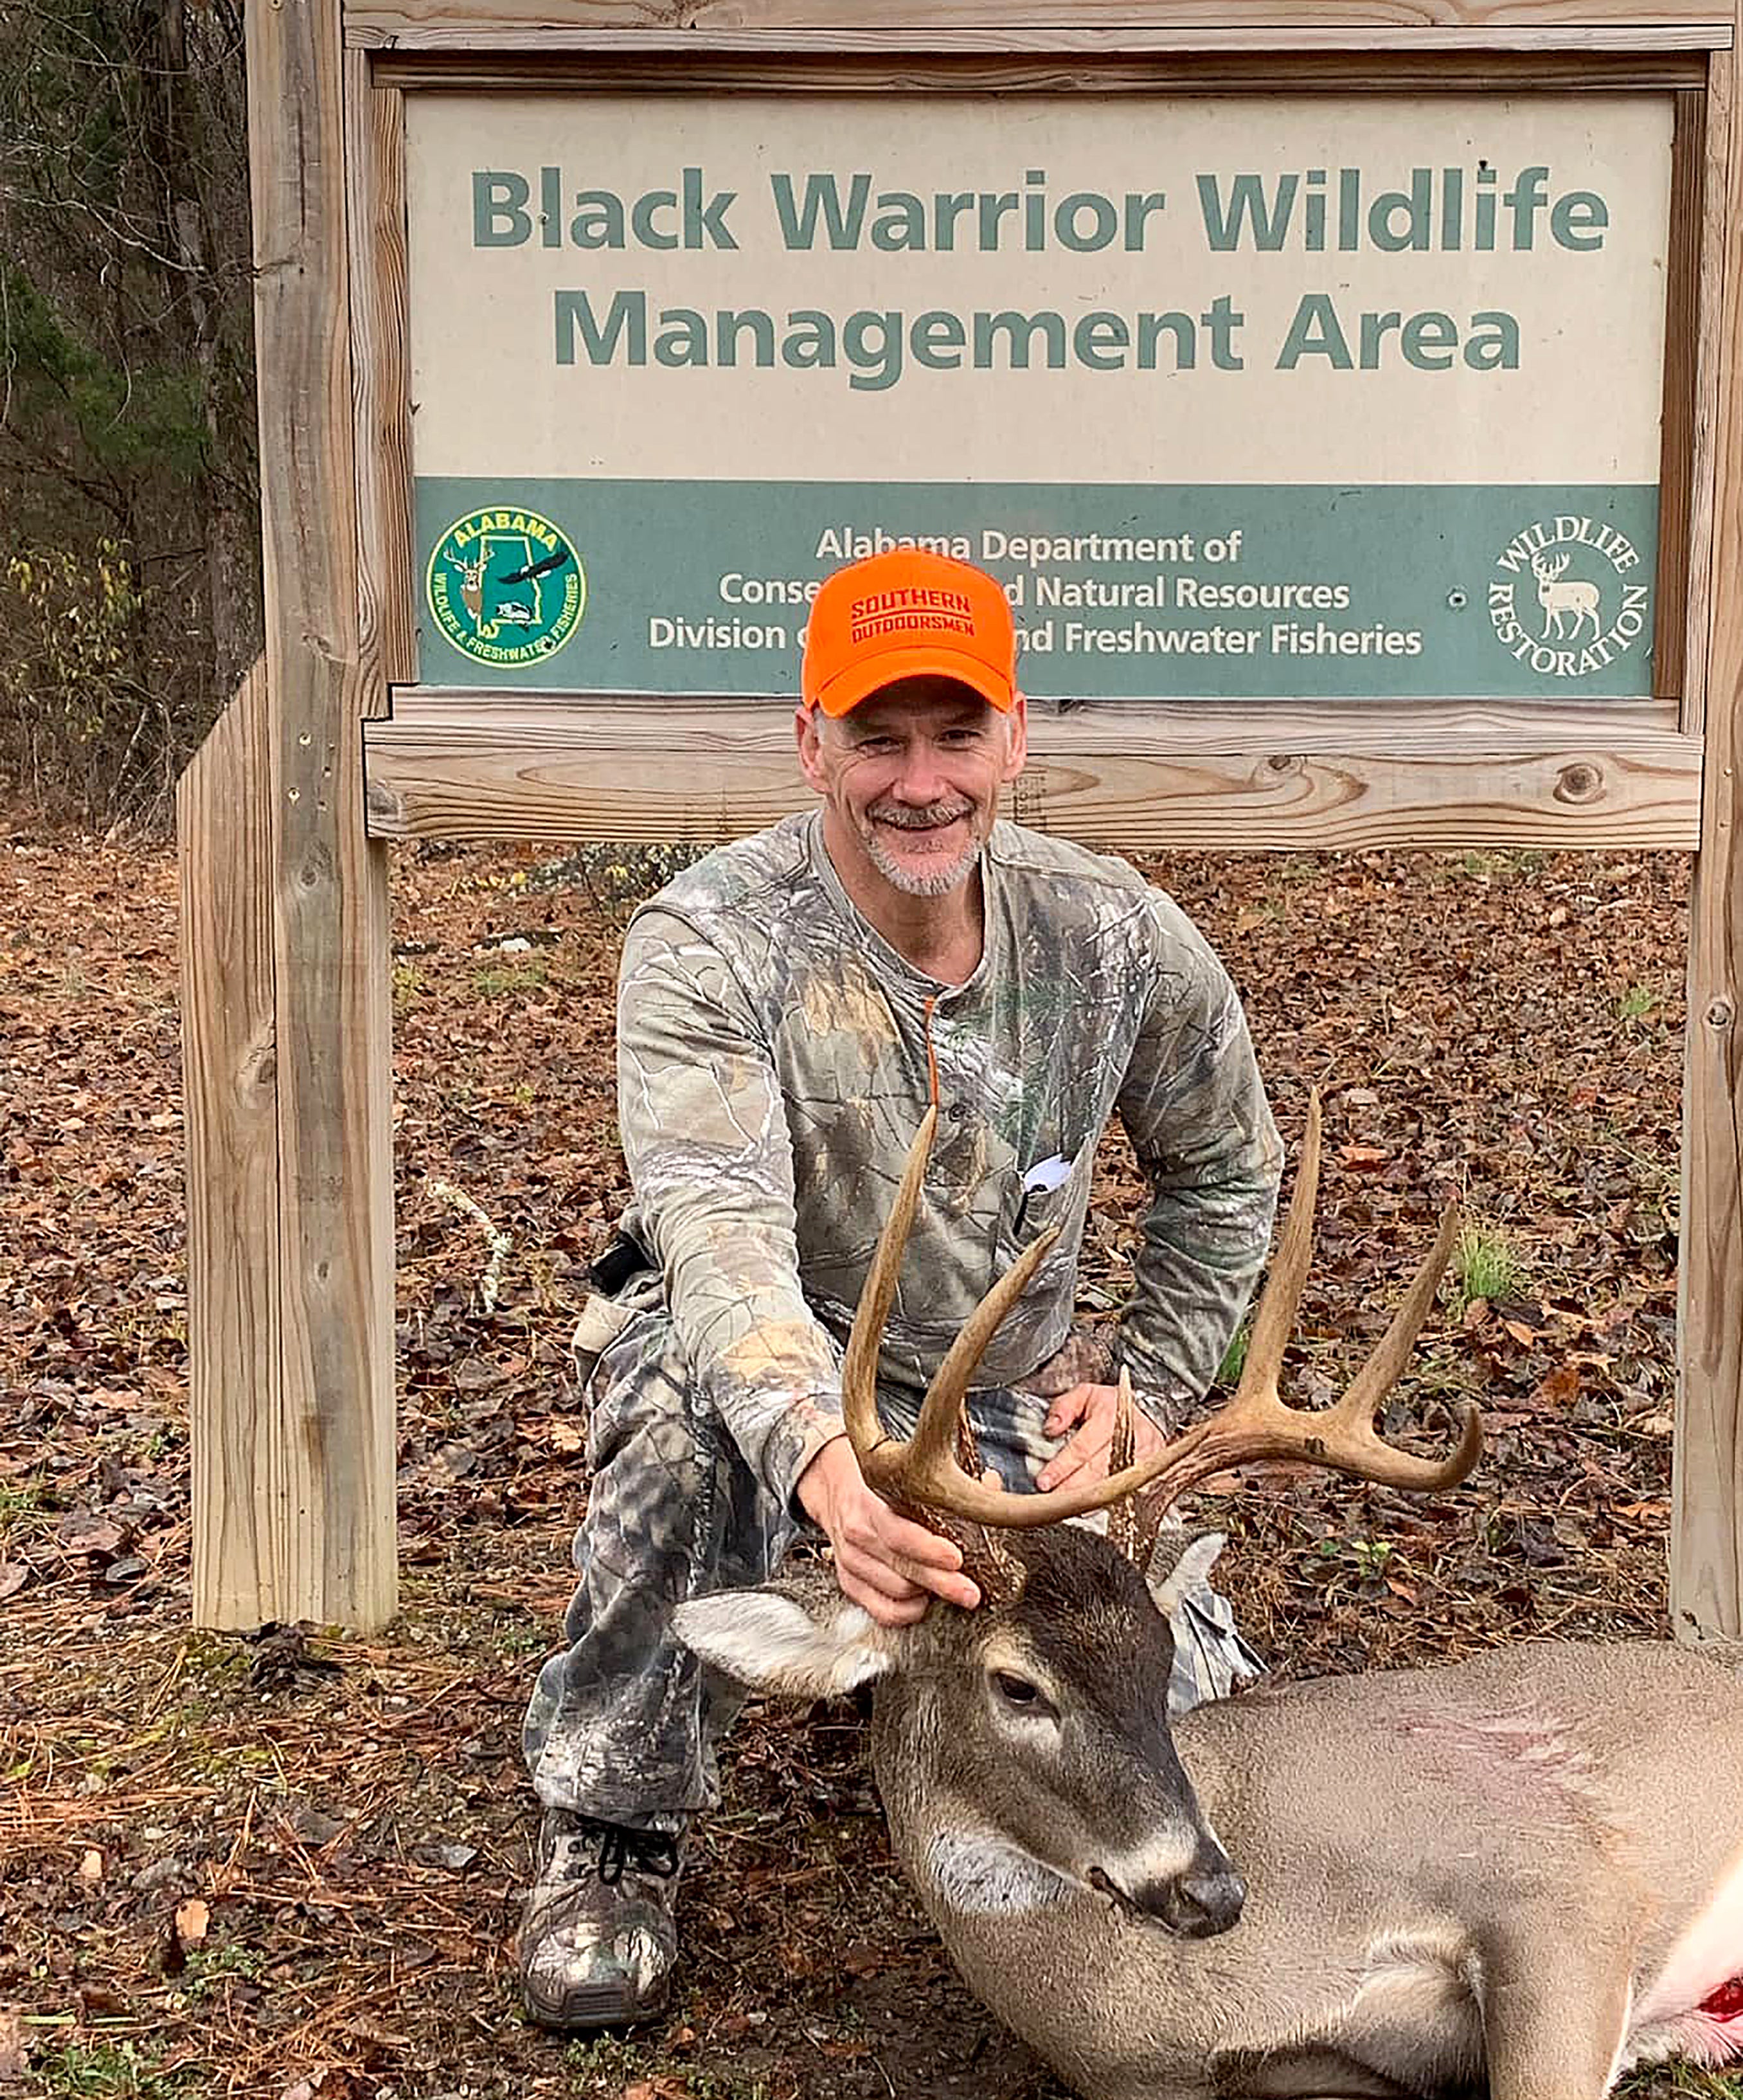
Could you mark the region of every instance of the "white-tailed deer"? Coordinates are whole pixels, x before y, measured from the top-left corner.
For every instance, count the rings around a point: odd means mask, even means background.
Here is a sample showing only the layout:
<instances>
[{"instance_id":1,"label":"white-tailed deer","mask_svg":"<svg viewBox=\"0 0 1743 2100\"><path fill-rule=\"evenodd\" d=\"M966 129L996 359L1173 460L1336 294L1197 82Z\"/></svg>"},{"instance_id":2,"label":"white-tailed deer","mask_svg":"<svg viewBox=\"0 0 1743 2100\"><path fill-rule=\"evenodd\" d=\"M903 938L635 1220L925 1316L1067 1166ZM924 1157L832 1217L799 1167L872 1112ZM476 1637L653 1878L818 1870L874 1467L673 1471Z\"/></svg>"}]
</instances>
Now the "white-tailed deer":
<instances>
[{"instance_id":1,"label":"white-tailed deer","mask_svg":"<svg viewBox=\"0 0 1743 2100\"><path fill-rule=\"evenodd\" d=\"M1600 596L1598 586L1588 580L1559 581L1572 557L1564 553L1553 560L1540 554L1533 557L1532 567L1538 579L1538 598L1546 613L1542 638L1571 639L1578 637L1582 624L1589 620L1594 636L1600 633L1599 611ZM1571 633L1564 633L1563 621L1571 615L1573 623Z\"/></svg>"},{"instance_id":2,"label":"white-tailed deer","mask_svg":"<svg viewBox=\"0 0 1743 2100\"><path fill-rule=\"evenodd\" d=\"M826 1568L680 1606L677 1631L709 1663L761 1690L813 1698L874 1681L873 1760L896 1851L970 1988L1079 2093L1105 2100L1595 2100L1629 2067L1675 2055L1710 2066L1743 2055L1743 1685L1714 1663L1664 1644L1527 1643L1460 1665L1253 1691L1169 1720L1170 1581L1150 1587L1138 1570L1164 1503L1215 1470L1287 1456L1408 1488L1441 1489L1464 1477L1480 1447L1474 1415L1450 1458L1431 1462L1384 1443L1372 1423L1426 1316L1450 1247L1451 1218L1388 1335L1335 1410L1308 1414L1279 1401L1277 1375L1308 1265L1319 1140L1316 1103L1289 1215L1234 1400L1163 1450L1089 1490L1008 1496L956 1457L961 1403L982 1350L1039 1257L1035 1248L999 1284L940 1370L910 1442L887 1439L874 1412L876 1348L920 1183L929 1118L867 1282L844 1366L844 1412L869 1480L959 1540L986 1599L973 1613L935 1604L917 1626L887 1630L842 1598ZM1114 1510L1109 1540L1056 1520L1149 1487L1149 1506ZM1216 1542L1198 1542L1169 1580L1202 1571Z\"/></svg>"},{"instance_id":3,"label":"white-tailed deer","mask_svg":"<svg viewBox=\"0 0 1743 2100\"><path fill-rule=\"evenodd\" d=\"M461 576L460 594L462 604L471 616L475 628L481 624L483 602L483 579L489 559L490 548L487 540L476 558L456 559L448 556L448 563Z\"/></svg>"}]
</instances>

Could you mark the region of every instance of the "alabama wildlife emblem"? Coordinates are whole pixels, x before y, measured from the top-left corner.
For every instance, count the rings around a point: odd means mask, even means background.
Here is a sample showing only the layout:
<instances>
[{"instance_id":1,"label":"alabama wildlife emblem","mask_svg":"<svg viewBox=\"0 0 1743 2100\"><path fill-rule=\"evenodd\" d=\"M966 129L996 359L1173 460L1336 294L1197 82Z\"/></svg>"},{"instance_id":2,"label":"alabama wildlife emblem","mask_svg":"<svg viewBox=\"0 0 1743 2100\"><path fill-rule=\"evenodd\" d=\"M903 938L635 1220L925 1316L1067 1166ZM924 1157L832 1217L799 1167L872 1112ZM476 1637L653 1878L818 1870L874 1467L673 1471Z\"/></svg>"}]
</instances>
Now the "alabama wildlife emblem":
<instances>
[{"instance_id":1,"label":"alabama wildlife emblem","mask_svg":"<svg viewBox=\"0 0 1743 2100\"><path fill-rule=\"evenodd\" d=\"M436 542L426 573L426 597L431 615L443 636L455 647L480 664L510 668L545 660L560 649L578 628L585 614L587 592L585 570L572 541L556 526L536 512L502 505L475 510L456 521Z\"/></svg>"}]
</instances>

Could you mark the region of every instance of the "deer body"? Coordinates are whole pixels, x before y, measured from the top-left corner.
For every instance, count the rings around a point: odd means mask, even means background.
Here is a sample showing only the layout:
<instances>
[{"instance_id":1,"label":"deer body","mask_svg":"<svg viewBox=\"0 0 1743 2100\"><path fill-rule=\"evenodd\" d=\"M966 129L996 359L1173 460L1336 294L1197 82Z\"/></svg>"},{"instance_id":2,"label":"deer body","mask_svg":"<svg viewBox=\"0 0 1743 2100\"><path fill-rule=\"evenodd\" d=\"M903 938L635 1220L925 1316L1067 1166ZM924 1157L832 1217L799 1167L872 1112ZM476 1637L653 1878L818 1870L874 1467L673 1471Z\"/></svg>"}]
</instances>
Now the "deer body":
<instances>
[{"instance_id":1,"label":"deer body","mask_svg":"<svg viewBox=\"0 0 1743 2100\"><path fill-rule=\"evenodd\" d=\"M897 1854L970 1988L1079 2092L1094 2100L1601 2100L1627 2067L1677 2054L1710 2065L1743 2056L1743 1680L1668 1644L1529 1643L1456 1665L1264 1690L1170 1718L1173 1608L1221 1542L1195 1542L1158 1581L1154 1518L1180 1491L1228 1465L1286 1456L1435 1493L1464 1478L1480 1449L1472 1418L1451 1455L1432 1463L1382 1439L1373 1420L1425 1317L1453 1241L1450 1215L1392 1325L1335 1407L1308 1414L1282 1402L1276 1381L1308 1258L1321 1127L1313 1104L1296 1188L1233 1400L1136 1464L1127 1422L1097 1486L1013 1496L981 1480L972 1449L952 1456L964 1392L988 1337L1045 1248L1039 1242L991 1290L935 1375L912 1438L898 1444L879 1428L872 1383L878 1337L920 1187L932 1119L922 1129L863 1296L843 1366L844 1416L863 1472L881 1493L954 1526L985 1601L973 1612L936 1602L917 1624L885 1627L843 1599L827 1568L680 1605L673 1627L708 1663L763 1691L813 1698L874 1684L873 1758ZM1114 1508L1105 1538L1062 1520L1148 1491L1151 1509Z\"/></svg>"},{"instance_id":2,"label":"deer body","mask_svg":"<svg viewBox=\"0 0 1743 2100\"><path fill-rule=\"evenodd\" d=\"M677 1630L713 1664L766 1690L810 1696L874 1683L873 1760L896 1854L969 1988L1087 2100L1600 2100L1626 2068L1675 2056L1710 2066L1743 2058L1743 1683L1715 1663L1664 1643L1524 1643L1459 1664L1262 1690L1167 1718L1172 1641L1165 1604L1105 1541L1073 1528L1013 1539L1018 1594L970 1614L936 1604L919 1626L885 1630L841 1600L826 1570L679 1607Z\"/></svg>"},{"instance_id":3,"label":"deer body","mask_svg":"<svg viewBox=\"0 0 1743 2100\"><path fill-rule=\"evenodd\" d=\"M482 621L483 599L483 578L489 558L489 549L488 540L482 552L475 558L456 560L450 556L449 563L461 576L460 594L463 606L470 615L475 627Z\"/></svg>"},{"instance_id":4,"label":"deer body","mask_svg":"<svg viewBox=\"0 0 1743 2100\"><path fill-rule=\"evenodd\" d=\"M1600 631L1599 611L1600 595L1598 587L1587 580L1560 581L1571 558L1565 554L1553 559L1543 555L1534 556L1531 565L1538 580L1538 597L1545 613L1543 638L1573 638L1564 635L1564 620L1573 619L1572 637L1577 637L1583 623L1589 622L1594 636Z\"/></svg>"},{"instance_id":5,"label":"deer body","mask_svg":"<svg viewBox=\"0 0 1743 2100\"><path fill-rule=\"evenodd\" d=\"M1042 1873L999 1890L963 1873L961 1830L995 1831L999 1815L953 1787L951 1701L903 1673L878 1688L873 1756L897 1852L969 1988L1078 2090L1107 2100L1223 2100L1223 2096L1494 2095L1494 2100L1595 2100L1624 2067L1674 2054L1714 2063L1743 2052L1743 2018L1723 2027L1696 2009L1743 1969L1743 1686L1715 1665L1661 1643L1525 1645L1462 1665L1261 1692L1196 1710L1173 1723L1173 1741L1203 1815L1247 1884L1239 1921L1215 1938L1182 1938L1072 1880Z\"/></svg>"}]
</instances>

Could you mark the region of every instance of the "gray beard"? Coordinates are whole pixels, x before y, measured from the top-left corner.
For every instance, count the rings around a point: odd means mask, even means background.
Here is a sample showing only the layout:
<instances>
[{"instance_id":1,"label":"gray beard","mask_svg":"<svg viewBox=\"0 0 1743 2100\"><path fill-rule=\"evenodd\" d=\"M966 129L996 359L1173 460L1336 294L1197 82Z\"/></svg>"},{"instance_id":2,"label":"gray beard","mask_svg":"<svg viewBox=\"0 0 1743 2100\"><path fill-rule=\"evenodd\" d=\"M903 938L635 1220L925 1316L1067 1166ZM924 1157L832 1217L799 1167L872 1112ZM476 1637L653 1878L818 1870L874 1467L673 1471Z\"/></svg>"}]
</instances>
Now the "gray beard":
<instances>
[{"instance_id":1,"label":"gray beard","mask_svg":"<svg viewBox=\"0 0 1743 2100\"><path fill-rule=\"evenodd\" d=\"M873 828L864 841L869 858L881 876L899 892L916 898L936 898L950 893L964 885L977 867L982 850L980 840L972 839L964 851L951 863L928 873L919 873L897 860Z\"/></svg>"},{"instance_id":2,"label":"gray beard","mask_svg":"<svg viewBox=\"0 0 1743 2100\"><path fill-rule=\"evenodd\" d=\"M973 805L965 813L971 831L970 844L956 859L929 872L918 873L898 860L887 847L878 826L880 821L892 822L898 828L916 831L926 828L935 815L953 806L946 801L921 809L903 810L902 805L880 819L875 809L867 811L862 833L869 858L882 877L902 893L919 898L935 898L948 894L966 883L977 865L982 841L973 835L975 826Z\"/></svg>"}]
</instances>

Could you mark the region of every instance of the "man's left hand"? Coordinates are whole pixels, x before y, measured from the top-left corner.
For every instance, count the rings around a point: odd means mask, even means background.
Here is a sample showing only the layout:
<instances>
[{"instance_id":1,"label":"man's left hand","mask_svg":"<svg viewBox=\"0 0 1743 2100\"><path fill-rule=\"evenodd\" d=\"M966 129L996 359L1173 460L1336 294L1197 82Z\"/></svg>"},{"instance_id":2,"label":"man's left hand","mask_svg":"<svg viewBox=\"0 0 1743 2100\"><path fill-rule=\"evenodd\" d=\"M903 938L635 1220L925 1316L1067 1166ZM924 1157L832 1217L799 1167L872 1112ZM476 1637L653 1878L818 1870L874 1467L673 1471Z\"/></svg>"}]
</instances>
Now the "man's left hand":
<instances>
[{"instance_id":1,"label":"man's left hand","mask_svg":"<svg viewBox=\"0 0 1743 2100\"><path fill-rule=\"evenodd\" d=\"M1107 1477L1109 1450L1118 1414L1119 1388L1111 1384L1081 1383L1053 1398L1044 1425L1046 1436L1057 1439L1074 1428L1076 1432L1039 1472L1034 1485L1043 1493L1067 1485L1088 1485ZM1161 1447L1166 1440L1163 1433L1134 1401L1132 1410L1134 1458L1139 1461Z\"/></svg>"}]
</instances>

